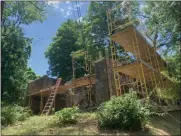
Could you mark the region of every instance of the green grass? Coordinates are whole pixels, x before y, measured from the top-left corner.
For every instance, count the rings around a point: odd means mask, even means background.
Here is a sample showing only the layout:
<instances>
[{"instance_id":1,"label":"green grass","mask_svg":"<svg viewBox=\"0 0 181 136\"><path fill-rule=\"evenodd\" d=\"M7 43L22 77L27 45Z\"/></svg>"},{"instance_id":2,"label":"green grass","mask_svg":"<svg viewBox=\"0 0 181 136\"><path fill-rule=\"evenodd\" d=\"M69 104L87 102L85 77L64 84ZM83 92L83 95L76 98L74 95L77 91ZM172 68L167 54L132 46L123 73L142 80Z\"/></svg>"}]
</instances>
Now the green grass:
<instances>
[{"instance_id":1,"label":"green grass","mask_svg":"<svg viewBox=\"0 0 181 136\"><path fill-rule=\"evenodd\" d=\"M160 131L160 132L162 131L169 134L175 135L179 135L180 133L180 124L168 115L164 115L166 116L161 117L163 116L160 117L156 116L152 118L150 122L147 124L153 129L150 129L154 132L153 133L156 131ZM180 121L180 111L176 111L172 112L169 112L171 115L179 121Z\"/></svg>"},{"instance_id":2,"label":"green grass","mask_svg":"<svg viewBox=\"0 0 181 136\"><path fill-rule=\"evenodd\" d=\"M134 134L138 135L143 134L148 135L176 135L180 134L180 125L175 123L173 120L166 116L167 117L153 117L147 126L147 131L133 132L125 132L105 130L106 131L100 131L98 128L98 123L96 119L96 114L94 113L81 113L77 119L78 121L77 123L72 125L60 126L60 125L56 123L56 119L53 115L49 116L33 116L26 120L22 122L19 122L15 124L2 129L2 135L61 135L90 135L96 135L101 134L108 135L106 134L117 135L117 134L124 135L122 134L127 135ZM179 113L177 116L178 117Z\"/></svg>"}]
</instances>

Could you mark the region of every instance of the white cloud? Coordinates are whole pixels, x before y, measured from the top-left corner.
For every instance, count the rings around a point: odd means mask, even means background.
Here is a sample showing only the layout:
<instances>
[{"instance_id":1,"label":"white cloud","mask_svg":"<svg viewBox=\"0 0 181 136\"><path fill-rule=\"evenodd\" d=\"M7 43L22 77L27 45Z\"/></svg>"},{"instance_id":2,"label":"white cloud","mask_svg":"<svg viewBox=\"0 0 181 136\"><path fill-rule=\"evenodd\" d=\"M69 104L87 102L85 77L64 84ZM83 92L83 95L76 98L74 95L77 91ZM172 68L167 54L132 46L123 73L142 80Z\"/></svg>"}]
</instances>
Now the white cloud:
<instances>
[{"instance_id":1,"label":"white cloud","mask_svg":"<svg viewBox=\"0 0 181 136\"><path fill-rule=\"evenodd\" d=\"M69 5L68 10L72 10L74 9L70 6Z\"/></svg>"},{"instance_id":2,"label":"white cloud","mask_svg":"<svg viewBox=\"0 0 181 136\"><path fill-rule=\"evenodd\" d=\"M60 12L63 13L66 11L62 8L60 8Z\"/></svg>"},{"instance_id":3,"label":"white cloud","mask_svg":"<svg viewBox=\"0 0 181 136\"><path fill-rule=\"evenodd\" d=\"M64 1L65 4L66 2L67 6L63 6L62 4L62 7L60 3L64 3L62 1L58 0L60 1L56 0L48 0L50 1L46 1L48 5L55 7L54 8L59 10L62 15L66 18L72 15L74 11L75 13L77 9L77 7L81 7L83 4L83 2L79 2L75 3L74 1L73 7L70 2L71 1Z\"/></svg>"},{"instance_id":4,"label":"white cloud","mask_svg":"<svg viewBox=\"0 0 181 136\"><path fill-rule=\"evenodd\" d=\"M57 9L59 8L59 3L60 5L61 1L55 1L57 0L53 1L47 1L47 4L52 6Z\"/></svg>"},{"instance_id":5,"label":"white cloud","mask_svg":"<svg viewBox=\"0 0 181 136\"><path fill-rule=\"evenodd\" d=\"M72 12L73 8L69 7L66 9L60 8L60 11L63 16L67 18L68 16L72 15Z\"/></svg>"}]
</instances>

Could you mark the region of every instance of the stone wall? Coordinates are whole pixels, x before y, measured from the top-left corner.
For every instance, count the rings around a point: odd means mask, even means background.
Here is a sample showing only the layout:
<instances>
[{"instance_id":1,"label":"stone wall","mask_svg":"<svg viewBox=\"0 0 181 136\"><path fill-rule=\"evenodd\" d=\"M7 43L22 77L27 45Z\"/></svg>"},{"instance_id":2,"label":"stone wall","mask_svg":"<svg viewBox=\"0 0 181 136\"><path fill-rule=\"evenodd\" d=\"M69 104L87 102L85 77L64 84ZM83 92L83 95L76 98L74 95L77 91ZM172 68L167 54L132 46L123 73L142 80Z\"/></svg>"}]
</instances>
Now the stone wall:
<instances>
[{"instance_id":1,"label":"stone wall","mask_svg":"<svg viewBox=\"0 0 181 136\"><path fill-rule=\"evenodd\" d=\"M55 100L55 111L57 111L61 110L61 109L66 107L66 95L64 94L57 94ZM38 114L43 111L40 111L40 96L32 96L31 99L32 100L31 109L32 110L34 114ZM43 97L43 109L48 99L48 95L47 97Z\"/></svg>"},{"instance_id":2,"label":"stone wall","mask_svg":"<svg viewBox=\"0 0 181 136\"><path fill-rule=\"evenodd\" d=\"M99 105L101 103L110 99L110 95L108 81L108 77L107 72L108 72L107 68L107 64L106 59L102 59L95 62L95 70L96 78L96 82L95 86L96 90L95 95L96 93L96 104Z\"/></svg>"},{"instance_id":3,"label":"stone wall","mask_svg":"<svg viewBox=\"0 0 181 136\"><path fill-rule=\"evenodd\" d=\"M95 106L96 102L95 97L95 85L92 85L92 88L87 88L86 86L77 88L73 90L74 95L68 95L68 92L67 95L67 99L66 103L67 107L77 106L81 109L85 109L86 108ZM92 92L91 93L91 101L88 100L88 91Z\"/></svg>"},{"instance_id":4,"label":"stone wall","mask_svg":"<svg viewBox=\"0 0 181 136\"><path fill-rule=\"evenodd\" d=\"M112 68L113 70L112 66L112 62L111 59L107 59L106 63L107 61L107 71L109 75L108 79L109 83L110 97L115 96L116 96L116 91L114 78L114 74Z\"/></svg>"},{"instance_id":5,"label":"stone wall","mask_svg":"<svg viewBox=\"0 0 181 136\"><path fill-rule=\"evenodd\" d=\"M58 111L66 107L66 99L67 99L65 94L58 94L56 95L55 104L55 111Z\"/></svg>"},{"instance_id":6,"label":"stone wall","mask_svg":"<svg viewBox=\"0 0 181 136\"><path fill-rule=\"evenodd\" d=\"M54 85L55 85L56 81L56 79L50 78L46 75L44 75L44 76L36 80L35 80L32 82L28 84L28 89L27 87L28 91L28 95L34 93L35 93L41 90L41 89L45 89Z\"/></svg>"}]
</instances>

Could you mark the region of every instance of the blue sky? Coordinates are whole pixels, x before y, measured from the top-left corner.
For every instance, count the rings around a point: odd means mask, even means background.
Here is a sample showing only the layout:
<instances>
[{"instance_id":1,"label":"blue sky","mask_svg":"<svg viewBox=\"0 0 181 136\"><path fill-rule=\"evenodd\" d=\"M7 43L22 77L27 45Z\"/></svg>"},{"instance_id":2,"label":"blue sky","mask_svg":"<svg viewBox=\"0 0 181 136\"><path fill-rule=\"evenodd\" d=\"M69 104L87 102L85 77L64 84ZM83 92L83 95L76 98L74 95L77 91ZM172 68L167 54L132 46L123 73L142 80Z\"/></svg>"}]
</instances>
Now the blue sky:
<instances>
[{"instance_id":1,"label":"blue sky","mask_svg":"<svg viewBox=\"0 0 181 136\"><path fill-rule=\"evenodd\" d=\"M53 1L49 1L47 2L50 7L48 10L48 12L46 20L42 23L38 22L32 23L33 24L27 26L23 26L24 30L25 36L32 38L33 38L33 42L31 56L28 62L28 66L32 68L36 74L41 75L41 76L46 74L46 72L48 69L48 63L46 59L45 58L44 53L52 41L52 38L55 36L58 29L61 25L64 22L68 19L78 19L77 15L76 6L80 6L81 11L81 15L84 16L87 10L87 8L89 4L89 2L80 2L76 5L75 1L74 4L74 8L73 10L72 2L66 1L68 2Z\"/></svg>"}]
</instances>

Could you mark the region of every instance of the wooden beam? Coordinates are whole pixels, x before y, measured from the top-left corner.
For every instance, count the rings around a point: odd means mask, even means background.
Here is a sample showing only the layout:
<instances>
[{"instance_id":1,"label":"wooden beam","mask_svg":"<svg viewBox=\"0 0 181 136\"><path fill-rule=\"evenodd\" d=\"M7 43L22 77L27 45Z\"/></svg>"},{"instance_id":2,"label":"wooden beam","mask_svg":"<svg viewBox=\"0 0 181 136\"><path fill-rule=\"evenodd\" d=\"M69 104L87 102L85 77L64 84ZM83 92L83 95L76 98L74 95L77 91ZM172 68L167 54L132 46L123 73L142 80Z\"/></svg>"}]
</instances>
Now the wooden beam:
<instances>
[{"instance_id":1,"label":"wooden beam","mask_svg":"<svg viewBox=\"0 0 181 136\"><path fill-rule=\"evenodd\" d=\"M70 89L78 88L79 87L89 85L91 82L91 84L95 84L96 81L95 76L96 75L90 75L92 76L79 77L81 78L74 79L69 83L64 84L63 86L59 86L58 91L57 89L57 94L62 94L66 92ZM37 95L37 96L41 95L39 94L42 93L42 95L48 95L54 87L53 85L52 87L51 87L44 89L43 89L38 92L28 95L29 96Z\"/></svg>"},{"instance_id":2,"label":"wooden beam","mask_svg":"<svg viewBox=\"0 0 181 136\"><path fill-rule=\"evenodd\" d=\"M136 30L136 37L138 41L138 47L140 51L140 55L142 60L146 60L146 57L145 50L149 49L151 55L155 54L155 52L152 45L151 44L145 37L136 27L135 25L131 25L122 30L117 32L111 36L111 39L115 42L120 44L123 48L131 53L136 56L137 53L138 55L138 51L134 51L133 44L133 42L130 37L130 34L133 33L134 30ZM156 55L158 58L158 60L161 65L162 61L165 65L166 63L156 51ZM152 61L154 62L157 60L154 58L152 58ZM154 65L153 67L155 68ZM160 68L163 69L165 68Z\"/></svg>"},{"instance_id":3,"label":"wooden beam","mask_svg":"<svg viewBox=\"0 0 181 136\"><path fill-rule=\"evenodd\" d=\"M42 112L43 108L43 100L44 98L41 92L40 99L40 114Z\"/></svg>"},{"instance_id":4,"label":"wooden beam","mask_svg":"<svg viewBox=\"0 0 181 136\"><path fill-rule=\"evenodd\" d=\"M29 107L31 110L31 106L30 97L32 96L29 96Z\"/></svg>"}]
</instances>

